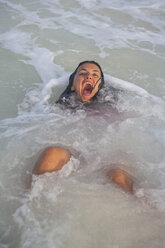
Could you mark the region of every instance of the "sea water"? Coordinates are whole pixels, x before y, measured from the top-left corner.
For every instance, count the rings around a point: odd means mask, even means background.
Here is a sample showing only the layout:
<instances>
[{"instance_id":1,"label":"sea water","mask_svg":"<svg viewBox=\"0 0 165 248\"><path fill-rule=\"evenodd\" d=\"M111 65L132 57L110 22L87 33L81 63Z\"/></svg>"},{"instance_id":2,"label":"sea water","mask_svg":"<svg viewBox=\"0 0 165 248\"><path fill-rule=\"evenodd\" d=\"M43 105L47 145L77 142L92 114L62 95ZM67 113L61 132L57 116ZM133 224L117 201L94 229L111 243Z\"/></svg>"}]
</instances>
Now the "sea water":
<instances>
[{"instance_id":1,"label":"sea water","mask_svg":"<svg viewBox=\"0 0 165 248\"><path fill-rule=\"evenodd\" d=\"M99 247L110 248L161 248L165 247L165 82L165 4L163 0L143 0L139 1L121 0L117 1L95 0L0 0L0 248L7 248L84 248ZM118 99L114 104L120 116L115 117L111 111L111 96L106 94L105 99L107 103L106 114L88 114L85 110L80 108L74 111L60 108L55 102L67 84L69 75L81 61L90 59L99 62L105 74L105 81L106 87L111 86L118 90ZM50 173L40 176L33 177L30 188L30 180L33 167L40 153L46 147L55 145L65 147L71 151L72 157L68 164L59 172ZM109 166L115 163L126 164L130 169L135 182L134 195L129 195L111 183L107 176Z\"/></svg>"}]
</instances>

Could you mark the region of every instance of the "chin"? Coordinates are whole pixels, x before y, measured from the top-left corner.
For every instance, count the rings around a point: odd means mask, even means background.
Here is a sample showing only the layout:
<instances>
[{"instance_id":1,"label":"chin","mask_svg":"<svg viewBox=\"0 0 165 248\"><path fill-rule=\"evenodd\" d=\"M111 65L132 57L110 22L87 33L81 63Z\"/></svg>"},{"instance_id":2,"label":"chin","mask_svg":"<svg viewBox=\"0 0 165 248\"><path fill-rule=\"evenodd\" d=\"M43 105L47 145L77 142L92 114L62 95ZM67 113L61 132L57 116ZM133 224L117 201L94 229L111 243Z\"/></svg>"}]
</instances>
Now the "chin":
<instances>
[{"instance_id":1,"label":"chin","mask_svg":"<svg viewBox=\"0 0 165 248\"><path fill-rule=\"evenodd\" d=\"M91 98L81 98L82 102L90 102L91 100Z\"/></svg>"}]
</instances>

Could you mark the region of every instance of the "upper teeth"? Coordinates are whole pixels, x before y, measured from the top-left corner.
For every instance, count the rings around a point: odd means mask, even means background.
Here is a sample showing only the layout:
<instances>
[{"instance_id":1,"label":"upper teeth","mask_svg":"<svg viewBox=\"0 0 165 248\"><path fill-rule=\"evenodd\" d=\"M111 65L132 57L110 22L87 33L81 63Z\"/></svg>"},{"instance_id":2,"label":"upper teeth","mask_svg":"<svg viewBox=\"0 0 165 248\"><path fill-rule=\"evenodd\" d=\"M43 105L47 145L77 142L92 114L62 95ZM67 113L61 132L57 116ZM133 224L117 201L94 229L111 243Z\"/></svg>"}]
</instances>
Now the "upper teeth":
<instances>
[{"instance_id":1,"label":"upper teeth","mask_svg":"<svg viewBox=\"0 0 165 248\"><path fill-rule=\"evenodd\" d=\"M84 83L87 85L87 84L92 86L93 88L93 85L89 82Z\"/></svg>"}]
</instances>

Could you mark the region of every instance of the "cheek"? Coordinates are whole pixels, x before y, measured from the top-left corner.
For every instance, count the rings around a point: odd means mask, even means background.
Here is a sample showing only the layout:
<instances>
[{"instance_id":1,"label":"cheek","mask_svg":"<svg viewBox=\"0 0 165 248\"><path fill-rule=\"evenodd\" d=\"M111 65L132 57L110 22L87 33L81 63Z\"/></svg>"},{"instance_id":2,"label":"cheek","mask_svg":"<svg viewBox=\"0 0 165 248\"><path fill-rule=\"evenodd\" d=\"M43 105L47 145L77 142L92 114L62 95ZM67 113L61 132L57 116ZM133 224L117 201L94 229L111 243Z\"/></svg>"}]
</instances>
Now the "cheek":
<instances>
[{"instance_id":1,"label":"cheek","mask_svg":"<svg viewBox=\"0 0 165 248\"><path fill-rule=\"evenodd\" d=\"M79 92L80 88L80 82L79 78L75 78L74 84L74 88L77 93Z\"/></svg>"},{"instance_id":2,"label":"cheek","mask_svg":"<svg viewBox=\"0 0 165 248\"><path fill-rule=\"evenodd\" d=\"M77 95L80 96L80 86L78 84L75 89Z\"/></svg>"}]
</instances>

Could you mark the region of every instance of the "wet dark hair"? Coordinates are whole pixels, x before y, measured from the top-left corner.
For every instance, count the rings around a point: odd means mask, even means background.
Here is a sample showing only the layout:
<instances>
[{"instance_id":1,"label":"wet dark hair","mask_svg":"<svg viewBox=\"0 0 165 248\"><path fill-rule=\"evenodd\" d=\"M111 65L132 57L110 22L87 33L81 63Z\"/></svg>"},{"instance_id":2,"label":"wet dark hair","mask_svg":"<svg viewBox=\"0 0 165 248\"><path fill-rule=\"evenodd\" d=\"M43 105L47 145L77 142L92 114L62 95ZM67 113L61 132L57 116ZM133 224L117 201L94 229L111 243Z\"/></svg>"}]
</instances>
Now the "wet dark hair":
<instances>
[{"instance_id":1,"label":"wet dark hair","mask_svg":"<svg viewBox=\"0 0 165 248\"><path fill-rule=\"evenodd\" d=\"M104 75L100 65L96 62L94 61L90 61L86 60L88 61L84 61L79 64L75 70L70 76L69 79L69 83L67 87L64 91L60 96L57 102L57 103L61 103L63 102L63 98L64 99L70 98L68 97L70 96L72 92L71 88L73 84L74 78L77 71L80 66L86 63L94 64L100 69L101 75L101 82L98 89L97 93L92 97L92 99L95 98L101 88L103 87L104 83Z\"/></svg>"}]
</instances>

